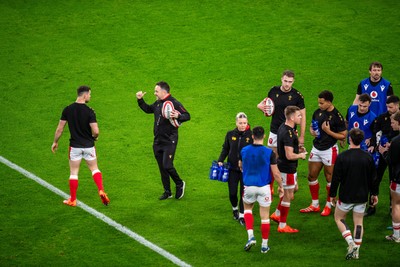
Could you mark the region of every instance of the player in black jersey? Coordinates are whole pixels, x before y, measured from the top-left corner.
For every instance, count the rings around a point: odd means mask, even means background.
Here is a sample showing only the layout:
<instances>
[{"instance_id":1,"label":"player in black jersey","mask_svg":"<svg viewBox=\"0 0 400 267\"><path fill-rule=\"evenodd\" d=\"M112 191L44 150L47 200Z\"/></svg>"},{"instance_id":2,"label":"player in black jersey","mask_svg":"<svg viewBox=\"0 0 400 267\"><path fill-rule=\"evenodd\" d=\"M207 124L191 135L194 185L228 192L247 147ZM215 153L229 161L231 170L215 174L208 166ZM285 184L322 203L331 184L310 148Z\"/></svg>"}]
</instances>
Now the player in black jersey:
<instances>
[{"instance_id":1,"label":"player in black jersey","mask_svg":"<svg viewBox=\"0 0 400 267\"><path fill-rule=\"evenodd\" d=\"M332 203L336 203L336 207L334 217L338 228L349 247L346 256L346 260L354 258L358 260L359 254L359 249L361 245L364 230L363 227L363 221L364 213L368 199L368 194L371 190L373 196L372 198L375 204L378 202L377 190L375 181L376 177L376 170L374 162L370 154L360 149L360 145L364 138L364 132L358 128L353 128L349 133L350 148L338 155L334 168L331 186L330 197L332 197ZM353 210L354 234L354 239L349 228L345 221L347 213ZM336 202L337 191L339 188L339 197Z\"/></svg>"},{"instance_id":2,"label":"player in black jersey","mask_svg":"<svg viewBox=\"0 0 400 267\"><path fill-rule=\"evenodd\" d=\"M177 125L179 125L183 122L190 120L190 115L179 101L170 95L170 87L165 81L161 81L156 84L154 91L154 95L156 96L156 101L149 105L144 101L143 96L147 93L140 91L136 93L137 102L140 108L146 113L154 113L154 124L153 131L154 135L153 152L158 164L164 191L164 192L159 198L161 201L172 197L170 182L170 176L176 185L175 199L180 199L184 196L185 182L180 177L175 168L173 163L178 141L178 130ZM167 101L171 102L174 108L170 114L170 119L163 116L162 113L163 104ZM171 120L175 120L174 125Z\"/></svg>"},{"instance_id":3,"label":"player in black jersey","mask_svg":"<svg viewBox=\"0 0 400 267\"><path fill-rule=\"evenodd\" d=\"M320 212L319 201L319 187L318 176L323 167L327 183L326 187L327 193L327 200L321 216L328 216L331 211L331 203L329 193L333 170L338 151L337 141L345 139L347 134L345 122L343 117L339 111L333 106L333 93L324 89L318 96L318 102L319 108L313 114L312 120L317 122L319 132L319 136L312 126L310 126L310 134L315 137L313 141L313 147L310 153L309 160L309 169L308 178L310 191L312 199L312 204L308 207L300 210L301 213Z\"/></svg>"},{"instance_id":4,"label":"player in black jersey","mask_svg":"<svg viewBox=\"0 0 400 267\"><path fill-rule=\"evenodd\" d=\"M296 130L295 129L296 125L300 124L302 119L300 109L296 106L288 106L285 110L285 114L286 120L278 129L278 167L281 174L282 182L284 191L284 195L280 199L278 206L275 212L271 215L271 219L279 223L278 232L283 233L295 233L299 231L288 226L286 223L292 199L294 198L294 193L298 190L297 177L297 173L298 159L305 159L307 153L304 148L300 148Z\"/></svg>"},{"instance_id":5,"label":"player in black jersey","mask_svg":"<svg viewBox=\"0 0 400 267\"><path fill-rule=\"evenodd\" d=\"M393 138L399 134L399 130L394 130L391 126L391 121L390 117L394 114L399 111L399 101L400 101L398 96L392 95L387 98L386 103L387 112L380 115L375 119L374 124L374 128L372 138L372 143L379 145L380 139L386 138L389 143ZM379 154L379 157L377 169L377 179L378 189L379 191L379 186L383 178L385 171L387 167L387 163L381 154ZM373 216L376 212L376 206L372 205L372 203L370 200L369 206L364 216ZM389 180L391 179L392 175L391 169L389 167L388 171L389 175ZM381 136L378 141L377 136Z\"/></svg>"},{"instance_id":6,"label":"player in black jersey","mask_svg":"<svg viewBox=\"0 0 400 267\"><path fill-rule=\"evenodd\" d=\"M379 146L379 151L384 157L388 164L392 174L390 177L390 189L392 209L392 222L393 234L386 236L386 239L400 244L400 135L398 135L391 140L390 145L383 146ZM391 126L393 130L398 132L400 129L400 111L399 111L391 115Z\"/></svg>"},{"instance_id":7,"label":"player in black jersey","mask_svg":"<svg viewBox=\"0 0 400 267\"><path fill-rule=\"evenodd\" d=\"M91 97L91 89L87 86L80 86L77 90L78 96L76 102L68 106L63 110L62 115L55 133L54 140L51 149L54 154L58 147L58 142L63 132L65 125L68 124L70 135L70 148L69 155L70 175L69 179L70 193L70 198L62 203L71 206L77 206L76 196L78 185L78 176L80 165L82 158L85 160L92 174L94 180L98 188L99 195L104 205L108 205L110 201L107 195L104 191L102 174L99 169L97 163L96 151L93 143L97 140L99 134L99 130L94 110L93 110L86 105L89 101Z\"/></svg>"},{"instance_id":8,"label":"player in black jersey","mask_svg":"<svg viewBox=\"0 0 400 267\"><path fill-rule=\"evenodd\" d=\"M296 106L300 108L302 119L300 125L301 129L300 130L299 142L300 146L304 146L304 137L306 126L306 111L305 107L304 98L302 94L296 89L292 87L294 80L295 75L293 71L289 70L285 70L282 75L281 80L282 84L280 86L276 86L272 87L268 93L268 97L272 99L274 103L275 108L270 125L270 132L268 140L268 146L273 149L274 153L277 154L277 135L278 129L281 124L285 122L285 116L284 111L287 106ZM267 108L263 100L256 106L265 113Z\"/></svg>"}]
</instances>

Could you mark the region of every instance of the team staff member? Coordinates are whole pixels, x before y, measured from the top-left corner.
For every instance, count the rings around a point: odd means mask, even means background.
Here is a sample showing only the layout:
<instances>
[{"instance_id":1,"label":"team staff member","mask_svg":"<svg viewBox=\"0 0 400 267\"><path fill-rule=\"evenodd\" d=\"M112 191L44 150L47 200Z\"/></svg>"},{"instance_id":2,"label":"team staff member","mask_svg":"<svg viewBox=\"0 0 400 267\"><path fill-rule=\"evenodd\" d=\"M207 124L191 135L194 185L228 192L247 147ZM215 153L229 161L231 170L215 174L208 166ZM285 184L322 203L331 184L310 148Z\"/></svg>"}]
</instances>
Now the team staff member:
<instances>
[{"instance_id":1,"label":"team staff member","mask_svg":"<svg viewBox=\"0 0 400 267\"><path fill-rule=\"evenodd\" d=\"M393 89L391 83L387 80L382 77L383 65L379 62L372 62L369 67L369 71L370 77L363 80L359 83L357 90L356 96L353 103L354 105L358 105L359 96L364 93L366 93L370 95L372 99L370 110L374 112L378 116L386 111L385 105L387 97L393 94Z\"/></svg>"},{"instance_id":2,"label":"team staff member","mask_svg":"<svg viewBox=\"0 0 400 267\"><path fill-rule=\"evenodd\" d=\"M289 212L291 201L294 197L294 192L298 190L297 177L297 173L298 159L305 159L307 153L304 148L299 149L299 143L296 130L295 129L296 125L300 124L302 117L299 107L294 106L288 106L285 110L286 121L278 128L278 166L281 176L283 185L284 193L276 210L271 216L271 219L279 223L278 232L283 233L295 233L299 231L286 224L287 218Z\"/></svg>"},{"instance_id":3,"label":"team staff member","mask_svg":"<svg viewBox=\"0 0 400 267\"><path fill-rule=\"evenodd\" d=\"M382 137L386 137L390 143L392 139L399 134L399 130L394 130L391 126L391 116L399 111L399 102L400 100L398 96L393 95L388 97L386 101L386 105L387 111L376 118L374 122L374 132L372 136L372 143L376 144L377 142L376 133L380 132ZM379 158L379 162L377 168L377 178L376 182L379 191L379 186L383 178L386 169L388 165L381 154L380 154ZM376 206L372 205L372 203L370 200L369 206L367 210L365 215L368 216L374 215L376 212ZM391 168L388 168L389 175L389 179L392 180L392 175Z\"/></svg>"},{"instance_id":4,"label":"team staff member","mask_svg":"<svg viewBox=\"0 0 400 267\"><path fill-rule=\"evenodd\" d=\"M253 230L254 222L252 211L255 202L257 201L260 207L261 227L262 240L261 253L266 253L270 250L268 243L270 228L269 211L272 199L270 186L269 185L273 176L279 185L279 192L283 194L282 183L277 165L275 154L272 149L266 147L262 144L265 138L264 128L260 127L255 127L253 130L253 144L247 146L242 149L239 164L243 172L244 190L243 200L244 204L244 212L247 234L248 232L248 240L244 248L245 251L249 251L256 243Z\"/></svg>"},{"instance_id":5,"label":"team staff member","mask_svg":"<svg viewBox=\"0 0 400 267\"><path fill-rule=\"evenodd\" d=\"M392 220L393 234L386 236L386 239L393 241L400 244L400 134L391 140L390 146L388 145L385 147L380 146L379 150L383 155L385 159L388 163L391 170L392 175L390 177L390 189L392 208ZM391 115L391 124L394 131L400 131L400 112L396 112L395 114Z\"/></svg>"},{"instance_id":6,"label":"team staff member","mask_svg":"<svg viewBox=\"0 0 400 267\"><path fill-rule=\"evenodd\" d=\"M140 91L136 93L137 101L140 108L146 113L154 113L154 126L153 130L154 136L153 151L158 164L161 176L164 192L159 198L161 200L172 198L172 194L170 184L170 176L176 185L175 199L180 199L184 196L185 182L180 177L173 164L174 157L178 141L178 129L171 123L169 119L162 116L162 109L164 101L171 101L174 107L174 111L171 111L170 117L176 119L180 123L190 120L190 115L179 101L170 95L170 87L165 81L160 81L155 85L154 94L157 100L152 104L147 104L142 97L147 93Z\"/></svg>"},{"instance_id":7,"label":"team staff member","mask_svg":"<svg viewBox=\"0 0 400 267\"><path fill-rule=\"evenodd\" d=\"M318 176L323 167L327 183L326 187L327 193L327 200L321 216L328 216L331 211L331 203L329 193L333 170L338 151L337 141L346 138L347 132L345 122L342 115L333 105L333 93L324 89L318 96L318 102L319 108L313 114L312 119L318 122L320 135L319 137L310 125L310 134L315 137L313 141L313 147L310 153L309 160L309 169L308 178L310 191L312 199L312 204L308 207L300 210L301 213L320 212L319 201L319 187Z\"/></svg>"},{"instance_id":8,"label":"team staff member","mask_svg":"<svg viewBox=\"0 0 400 267\"><path fill-rule=\"evenodd\" d=\"M348 250L346 256L347 260L353 258L358 259L360 246L361 246L364 229L363 228L363 221L364 213L368 199L368 193L371 191L373 195L372 197L375 204L378 202L377 190L374 186L376 177L376 170L374 162L369 153L360 149L360 145L364 138L364 132L357 128L353 128L349 133L350 149L345 151L338 155L334 168L331 186L330 197L332 197L332 202L336 204L335 215L335 221L340 232L348 244ZM353 209L354 233L353 239L350 229L345 221L347 213ZM336 201L337 190L339 187L339 198L337 202Z\"/></svg>"},{"instance_id":9,"label":"team staff member","mask_svg":"<svg viewBox=\"0 0 400 267\"><path fill-rule=\"evenodd\" d=\"M360 128L364 133L364 139L363 141L370 152L374 151L375 144L370 141L372 137L374 129L374 122L376 118L376 114L369 109L371 102L371 97L367 94L364 93L359 96L358 101L358 105L354 105L350 106L347 112L346 118L346 122L348 131L354 128ZM344 144L344 140L340 142Z\"/></svg>"},{"instance_id":10,"label":"team staff member","mask_svg":"<svg viewBox=\"0 0 400 267\"><path fill-rule=\"evenodd\" d=\"M236 128L226 134L225 139L218 161L219 165L222 166L224 161L227 156L229 165L230 164L228 184L229 197L233 212L233 219L238 220L241 225L245 225L244 218L244 213L243 202L242 198L244 189L242 173L238 165L240 154L241 149L246 146L253 143L252 134L248 121L247 115L243 112L239 112L236 116ZM240 201L238 198L238 185L240 189ZM239 203L239 211L238 208L238 201Z\"/></svg>"},{"instance_id":11,"label":"team staff member","mask_svg":"<svg viewBox=\"0 0 400 267\"><path fill-rule=\"evenodd\" d=\"M288 106L296 106L300 108L302 119L300 125L301 129L300 130L299 142L302 147L304 144L304 138L306 126L306 111L305 107L304 98L302 94L296 89L292 87L294 80L295 75L293 71L289 70L285 70L282 75L281 80L281 85L272 87L269 92L267 96L273 100L275 108L270 125L270 131L268 139L268 147L272 148L275 154L277 151L277 133L279 128L281 124L285 122L285 118L284 109ZM267 107L262 100L256 107L265 113L267 108Z\"/></svg>"},{"instance_id":12,"label":"team staff member","mask_svg":"<svg viewBox=\"0 0 400 267\"><path fill-rule=\"evenodd\" d=\"M53 143L51 147L52 152L55 153L58 147L58 142L63 132L65 125L68 124L70 135L69 164L70 168L69 186L70 188L70 198L62 202L65 204L71 206L76 206L77 204L76 198L78 186L78 176L82 157L86 162L98 189L99 195L104 205L108 205L110 201L107 195L104 191L102 174L98 167L95 147L94 143L97 139L99 135L99 129L94 110L86 105L90 100L91 96L91 89L87 86L80 86L77 90L77 97L76 102L66 107L63 111L58 125L55 134Z\"/></svg>"}]
</instances>

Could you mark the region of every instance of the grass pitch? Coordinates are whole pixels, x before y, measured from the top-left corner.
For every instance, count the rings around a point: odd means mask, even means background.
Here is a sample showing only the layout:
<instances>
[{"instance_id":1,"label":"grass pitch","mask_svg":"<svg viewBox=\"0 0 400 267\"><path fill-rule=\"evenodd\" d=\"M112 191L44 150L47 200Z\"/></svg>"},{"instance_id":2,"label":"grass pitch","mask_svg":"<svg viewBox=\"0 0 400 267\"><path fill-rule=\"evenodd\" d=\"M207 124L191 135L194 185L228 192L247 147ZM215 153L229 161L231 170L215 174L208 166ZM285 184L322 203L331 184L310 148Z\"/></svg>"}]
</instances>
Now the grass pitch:
<instances>
[{"instance_id":1,"label":"grass pitch","mask_svg":"<svg viewBox=\"0 0 400 267\"><path fill-rule=\"evenodd\" d=\"M0 155L10 160L68 193L68 130L61 138L59 152L55 156L49 151L62 108L75 100L75 89L83 83L93 87L91 105L96 111L100 129L100 140L96 145L106 190L112 200L109 207L102 207L89 173L82 164L78 194L79 199L158 245L193 266L261 266L268 264L299 266L360 266L372 266L395 263L393 256L398 255L398 245L384 241L389 226L387 176L382 181L380 202L376 216L366 219L364 237L359 260L344 263L346 244L336 227L332 216L323 218L317 214L301 215L298 210L308 205L310 200L306 177L307 163L301 161L298 172L300 189L291 207L288 222L301 231L295 235L277 235L276 224L272 223L270 241L271 251L264 256L256 246L248 254L242 250L248 236L244 228L232 220L226 185L208 180L208 170L212 160L218 157L226 131L234 129L234 115L240 111L246 112L251 125L268 127L269 121L255 108L271 86L279 84L282 71L290 68L296 72L295 88L304 93L309 123L313 111L317 108L317 94L324 89L333 90L335 97L334 103L344 115L354 98L359 81L368 76L369 62L380 60L384 67L383 76L391 81L397 95L399 91L399 3L395 1L273 1L58 1L40 0L36 1L0 1L0 63L2 67L0 71ZM1 189L0 236L2 242L0 265L69 265L170 266L170 262L82 211L61 205L62 199L7 167L0 164ZM135 91L147 90L146 101L151 102L154 83L165 79L171 86L173 95L180 100L192 115L192 120L182 125L175 163L178 171L187 184L186 196L181 200L158 201L162 188L152 150L152 116L144 114L136 105ZM322 203L324 194L324 179L320 175ZM306 145L310 151L312 138L308 135Z\"/></svg>"}]
</instances>

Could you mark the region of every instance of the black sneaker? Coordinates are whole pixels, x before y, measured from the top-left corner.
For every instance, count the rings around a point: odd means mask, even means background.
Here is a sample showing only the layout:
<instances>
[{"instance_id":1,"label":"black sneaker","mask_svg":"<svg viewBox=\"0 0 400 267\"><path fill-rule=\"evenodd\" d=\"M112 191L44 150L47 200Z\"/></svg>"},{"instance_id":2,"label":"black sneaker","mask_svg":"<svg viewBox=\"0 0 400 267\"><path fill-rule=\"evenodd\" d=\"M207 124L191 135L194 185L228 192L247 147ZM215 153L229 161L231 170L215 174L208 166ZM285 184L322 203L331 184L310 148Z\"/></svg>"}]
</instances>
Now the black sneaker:
<instances>
[{"instance_id":1,"label":"black sneaker","mask_svg":"<svg viewBox=\"0 0 400 267\"><path fill-rule=\"evenodd\" d=\"M245 226L245 221L243 217L242 217L238 219L240 220L239 221L240 225Z\"/></svg>"},{"instance_id":2,"label":"black sneaker","mask_svg":"<svg viewBox=\"0 0 400 267\"><path fill-rule=\"evenodd\" d=\"M370 206L364 214L365 217L371 216L375 214L376 212L376 208L371 206Z\"/></svg>"},{"instance_id":3,"label":"black sneaker","mask_svg":"<svg viewBox=\"0 0 400 267\"><path fill-rule=\"evenodd\" d=\"M239 211L237 210L233 210L233 218L234 220L238 220L239 218Z\"/></svg>"},{"instance_id":4,"label":"black sneaker","mask_svg":"<svg viewBox=\"0 0 400 267\"><path fill-rule=\"evenodd\" d=\"M185 187L185 183L186 182L182 181L182 185L181 186L177 186L176 188L176 192L175 197L177 199L181 199L184 195Z\"/></svg>"},{"instance_id":5,"label":"black sneaker","mask_svg":"<svg viewBox=\"0 0 400 267\"><path fill-rule=\"evenodd\" d=\"M165 200L171 198L172 198L172 194L169 192L164 192L159 198L159 200Z\"/></svg>"}]
</instances>

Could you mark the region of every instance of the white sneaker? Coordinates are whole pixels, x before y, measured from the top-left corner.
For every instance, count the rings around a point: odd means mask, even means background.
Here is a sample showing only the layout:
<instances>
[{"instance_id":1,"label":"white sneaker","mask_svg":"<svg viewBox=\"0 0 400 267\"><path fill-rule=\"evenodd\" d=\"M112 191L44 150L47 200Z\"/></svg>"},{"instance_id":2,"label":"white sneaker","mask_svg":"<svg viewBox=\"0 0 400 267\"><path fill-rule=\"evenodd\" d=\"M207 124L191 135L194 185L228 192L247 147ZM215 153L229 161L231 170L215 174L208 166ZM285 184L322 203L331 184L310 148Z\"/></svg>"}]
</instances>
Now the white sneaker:
<instances>
[{"instance_id":1,"label":"white sneaker","mask_svg":"<svg viewBox=\"0 0 400 267\"><path fill-rule=\"evenodd\" d=\"M384 237L388 240L393 241L397 243L400 243L400 238L396 237L392 234L393 235L391 235Z\"/></svg>"},{"instance_id":2,"label":"white sneaker","mask_svg":"<svg viewBox=\"0 0 400 267\"><path fill-rule=\"evenodd\" d=\"M355 253L357 249L357 247L354 243L350 243L348 249L347 253L345 259L346 257L346 260L352 259L353 258Z\"/></svg>"}]
</instances>

